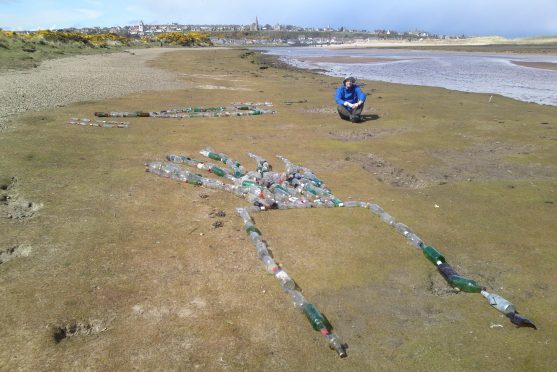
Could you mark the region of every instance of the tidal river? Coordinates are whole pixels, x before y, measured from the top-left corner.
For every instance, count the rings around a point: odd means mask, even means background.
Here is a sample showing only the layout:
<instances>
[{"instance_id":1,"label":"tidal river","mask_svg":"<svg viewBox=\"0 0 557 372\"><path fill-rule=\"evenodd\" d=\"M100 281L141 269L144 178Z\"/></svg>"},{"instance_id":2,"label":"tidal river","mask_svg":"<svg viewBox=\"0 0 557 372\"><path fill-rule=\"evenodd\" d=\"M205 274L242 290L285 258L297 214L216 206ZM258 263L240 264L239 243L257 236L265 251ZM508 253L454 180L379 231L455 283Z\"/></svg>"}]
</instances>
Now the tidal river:
<instances>
[{"instance_id":1,"label":"tidal river","mask_svg":"<svg viewBox=\"0 0 557 372\"><path fill-rule=\"evenodd\" d=\"M343 77L351 75L357 78L415 85L443 87L454 90L497 94L528 102L557 106L557 56L522 54L510 54L463 52L426 51L384 49L362 49L334 50L316 47L279 47L264 49L266 53L279 56L284 62L302 68L324 70L327 75Z\"/></svg>"}]
</instances>

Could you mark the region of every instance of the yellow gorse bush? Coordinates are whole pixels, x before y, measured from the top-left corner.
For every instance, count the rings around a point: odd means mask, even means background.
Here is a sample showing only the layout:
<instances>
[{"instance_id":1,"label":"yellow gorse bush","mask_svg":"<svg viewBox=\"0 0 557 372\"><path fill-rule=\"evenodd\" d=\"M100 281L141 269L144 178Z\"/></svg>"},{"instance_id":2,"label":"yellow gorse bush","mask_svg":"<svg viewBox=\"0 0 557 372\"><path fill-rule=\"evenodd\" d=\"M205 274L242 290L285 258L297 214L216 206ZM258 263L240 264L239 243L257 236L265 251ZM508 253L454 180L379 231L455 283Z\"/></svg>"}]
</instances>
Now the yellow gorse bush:
<instances>
[{"instance_id":1,"label":"yellow gorse bush","mask_svg":"<svg viewBox=\"0 0 557 372\"><path fill-rule=\"evenodd\" d=\"M206 44L211 44L211 42L208 35L204 33L194 32L183 33L179 32L170 32L166 33L156 34L155 38L160 41L164 41L164 42L178 45L187 46Z\"/></svg>"}]
</instances>

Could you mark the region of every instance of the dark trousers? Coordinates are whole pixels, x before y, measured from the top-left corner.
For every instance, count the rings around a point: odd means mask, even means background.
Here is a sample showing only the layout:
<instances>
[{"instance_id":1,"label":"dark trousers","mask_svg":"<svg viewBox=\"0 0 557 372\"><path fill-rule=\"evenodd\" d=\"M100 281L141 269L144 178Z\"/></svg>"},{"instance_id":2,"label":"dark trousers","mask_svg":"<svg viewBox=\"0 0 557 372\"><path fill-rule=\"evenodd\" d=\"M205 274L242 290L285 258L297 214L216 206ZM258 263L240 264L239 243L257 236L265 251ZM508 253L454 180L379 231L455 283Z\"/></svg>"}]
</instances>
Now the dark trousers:
<instances>
[{"instance_id":1,"label":"dark trousers","mask_svg":"<svg viewBox=\"0 0 557 372\"><path fill-rule=\"evenodd\" d=\"M355 110L350 111L343 105L338 105L337 108L339 115L343 120L354 121L354 120L358 121L360 120L360 116L363 110L364 106L364 104L359 105Z\"/></svg>"}]
</instances>

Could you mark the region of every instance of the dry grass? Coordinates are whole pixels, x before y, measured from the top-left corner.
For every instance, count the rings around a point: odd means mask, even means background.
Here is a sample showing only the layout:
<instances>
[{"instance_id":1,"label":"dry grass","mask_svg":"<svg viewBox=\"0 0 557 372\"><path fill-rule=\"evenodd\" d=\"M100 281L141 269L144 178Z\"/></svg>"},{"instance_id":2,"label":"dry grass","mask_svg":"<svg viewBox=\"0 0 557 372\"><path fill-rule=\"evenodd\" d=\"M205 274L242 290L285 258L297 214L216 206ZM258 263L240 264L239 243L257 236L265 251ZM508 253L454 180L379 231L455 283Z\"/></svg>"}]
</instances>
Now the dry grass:
<instances>
[{"instance_id":1,"label":"dry grass","mask_svg":"<svg viewBox=\"0 0 557 372\"><path fill-rule=\"evenodd\" d=\"M193 88L174 92L143 92L108 101L87 102L21 117L15 130L0 138L2 180L16 175L18 196L44 205L32 218L18 222L0 218L0 250L25 244L33 248L29 255L0 264L0 369L127 369L370 370L376 369L463 370L550 370L555 364L556 293L551 289L557 234L555 226L557 143L556 108L524 103L497 96L488 104L489 95L460 93L440 89L367 82L367 111L380 117L357 126L339 120L334 113L312 110L329 106L338 80L320 75L271 68L263 69L235 50L192 50L168 54L154 63L156 67L174 71L193 84L228 88L222 89ZM143 164L173 152L193 155L207 145L252 165L245 152L253 151L271 160L278 153L311 168L341 199L375 201L442 251L456 268L511 300L539 326L539 330L516 329L477 294L451 295L431 264L394 232L364 210L326 209L267 212L254 217L275 256L350 346L348 359L340 360L292 306L273 279L265 273L233 210L247 202L229 195L177 183L145 173ZM132 119L129 129L105 129L64 124L70 116L91 117L94 111L146 110L264 100L276 103L276 116L176 120ZM360 154L374 154L392 167L423 178L428 184L421 188L396 187L362 166ZM501 172L487 178L486 158L517 168L528 164L534 174ZM209 214L216 209L225 211L224 227L214 230ZM471 177L461 177L455 167L466 160ZM497 143L506 145L490 159L489 150ZM60 329L72 336L59 340ZM286 106L282 101L306 101ZM445 179L437 170L451 172ZM366 136L375 129L380 136Z\"/></svg>"}]
</instances>

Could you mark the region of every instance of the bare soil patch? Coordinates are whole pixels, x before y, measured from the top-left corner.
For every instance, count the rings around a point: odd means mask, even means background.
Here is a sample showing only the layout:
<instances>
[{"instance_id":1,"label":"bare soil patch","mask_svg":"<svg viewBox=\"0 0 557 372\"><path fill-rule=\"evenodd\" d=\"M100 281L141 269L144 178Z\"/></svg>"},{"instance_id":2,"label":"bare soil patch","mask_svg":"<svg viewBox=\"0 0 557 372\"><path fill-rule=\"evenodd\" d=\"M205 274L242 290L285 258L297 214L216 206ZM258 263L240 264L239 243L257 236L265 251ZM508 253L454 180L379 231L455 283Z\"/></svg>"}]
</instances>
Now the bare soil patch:
<instances>
[{"instance_id":1,"label":"bare soil patch","mask_svg":"<svg viewBox=\"0 0 557 372\"><path fill-rule=\"evenodd\" d=\"M378 155L370 153L359 153L348 157L347 159L359 163L363 169L374 174L379 182L384 182L396 187L413 188L420 188L425 187L427 183L415 175L408 172L401 168L395 166Z\"/></svg>"},{"instance_id":2,"label":"bare soil patch","mask_svg":"<svg viewBox=\"0 0 557 372\"><path fill-rule=\"evenodd\" d=\"M14 246L4 250L0 252L0 264L5 263L19 257L26 257L30 255L32 251L32 247L28 245L17 245L19 246Z\"/></svg>"},{"instance_id":3,"label":"bare soil patch","mask_svg":"<svg viewBox=\"0 0 557 372\"><path fill-rule=\"evenodd\" d=\"M533 145L514 145L498 142L491 142L464 149L449 149L432 151L431 155L439 160L440 164L425 170L425 177L429 182L455 180L491 180L514 179L548 179L557 177L557 168L529 162L523 163L509 160L509 156L526 156L535 151L544 151Z\"/></svg>"},{"instance_id":4,"label":"bare soil patch","mask_svg":"<svg viewBox=\"0 0 557 372\"><path fill-rule=\"evenodd\" d=\"M53 332L53 341L57 344L63 341L64 339L75 336L88 336L97 334L102 332L107 329L104 325L102 321L98 320L94 320L86 322L80 322L74 321L61 324L54 327Z\"/></svg>"},{"instance_id":5,"label":"bare soil patch","mask_svg":"<svg viewBox=\"0 0 557 372\"><path fill-rule=\"evenodd\" d=\"M371 129L357 130L345 130L329 131L330 138L331 137L344 142L354 142L368 140L382 137L386 135L389 135L401 133L405 131L404 129L380 128L369 128Z\"/></svg>"},{"instance_id":6,"label":"bare soil patch","mask_svg":"<svg viewBox=\"0 0 557 372\"><path fill-rule=\"evenodd\" d=\"M19 222L29 219L35 216L37 211L43 207L42 203L33 202L21 197L17 191L17 177L13 177L8 181L4 181L0 182L0 216Z\"/></svg>"}]
</instances>

